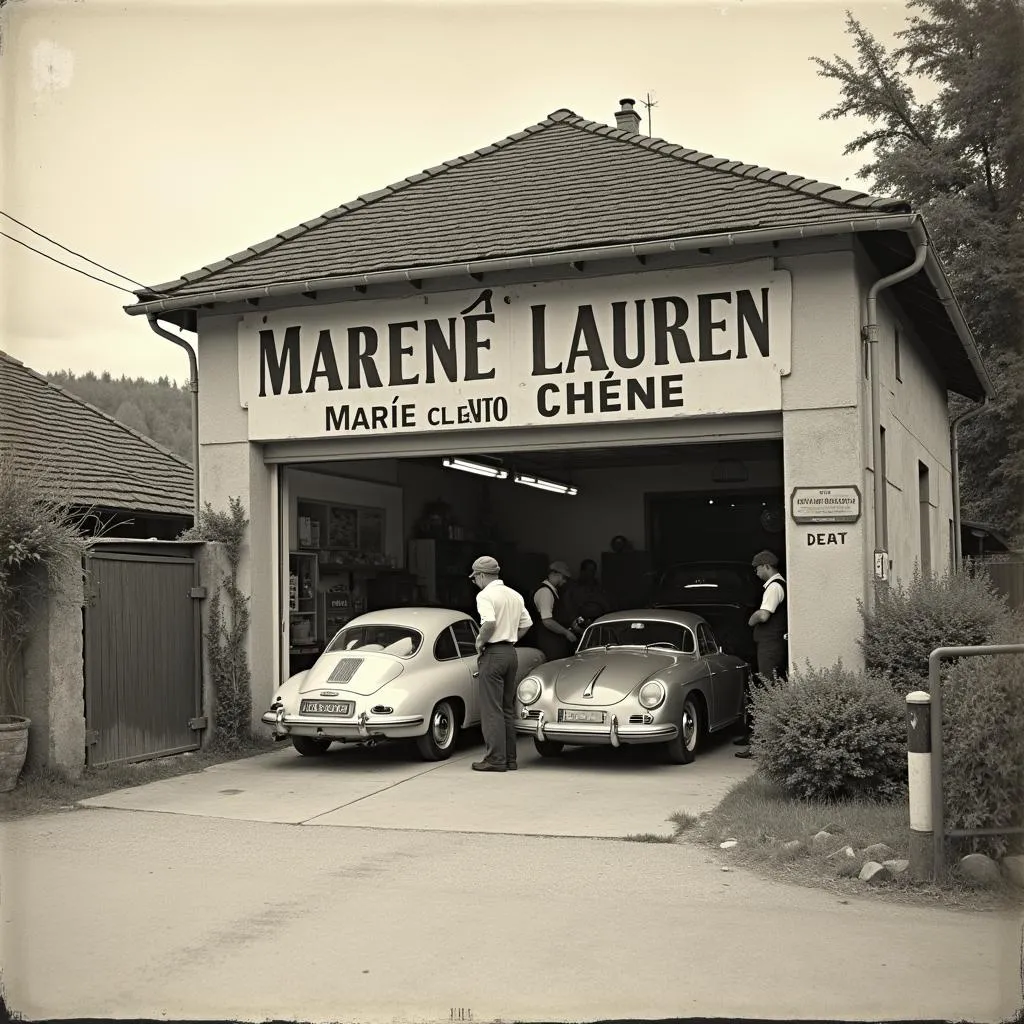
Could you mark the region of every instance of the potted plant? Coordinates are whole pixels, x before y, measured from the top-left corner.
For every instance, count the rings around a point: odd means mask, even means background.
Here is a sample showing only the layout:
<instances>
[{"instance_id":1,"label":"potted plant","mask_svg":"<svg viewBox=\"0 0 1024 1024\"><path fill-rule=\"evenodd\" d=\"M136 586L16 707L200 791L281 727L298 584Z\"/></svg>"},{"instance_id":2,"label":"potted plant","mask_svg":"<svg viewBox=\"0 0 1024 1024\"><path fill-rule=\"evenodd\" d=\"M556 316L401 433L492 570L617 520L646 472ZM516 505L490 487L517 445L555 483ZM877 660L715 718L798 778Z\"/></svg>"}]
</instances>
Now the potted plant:
<instances>
[{"instance_id":1,"label":"potted plant","mask_svg":"<svg viewBox=\"0 0 1024 1024\"><path fill-rule=\"evenodd\" d=\"M40 468L18 462L7 452L0 453L0 677L0 793L16 787L27 755L30 720L25 714L23 654L40 600L82 571L83 539L79 530L84 516L59 496L59 489Z\"/></svg>"}]
</instances>

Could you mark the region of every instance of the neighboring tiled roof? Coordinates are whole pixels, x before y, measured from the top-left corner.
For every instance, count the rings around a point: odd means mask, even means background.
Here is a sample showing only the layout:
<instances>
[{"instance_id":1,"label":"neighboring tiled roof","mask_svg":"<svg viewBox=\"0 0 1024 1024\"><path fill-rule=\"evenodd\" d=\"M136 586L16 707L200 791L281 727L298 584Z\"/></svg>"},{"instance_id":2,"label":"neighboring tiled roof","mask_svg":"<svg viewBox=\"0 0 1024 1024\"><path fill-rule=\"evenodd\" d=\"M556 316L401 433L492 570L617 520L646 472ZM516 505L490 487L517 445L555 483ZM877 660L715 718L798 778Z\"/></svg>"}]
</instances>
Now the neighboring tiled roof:
<instances>
[{"instance_id":1,"label":"neighboring tiled roof","mask_svg":"<svg viewBox=\"0 0 1024 1024\"><path fill-rule=\"evenodd\" d=\"M731 231L856 220L907 209L906 205L763 167L725 159L588 120L562 108L522 132L357 199L214 264L138 294L144 302L156 293L178 297L369 273Z\"/></svg>"},{"instance_id":2,"label":"neighboring tiled roof","mask_svg":"<svg viewBox=\"0 0 1024 1024\"><path fill-rule=\"evenodd\" d=\"M191 465L182 458L52 382L0 350L0 448L12 454L17 464L29 472L41 469L60 483L62 495L76 504L157 514L193 515L193 477Z\"/></svg>"}]
</instances>

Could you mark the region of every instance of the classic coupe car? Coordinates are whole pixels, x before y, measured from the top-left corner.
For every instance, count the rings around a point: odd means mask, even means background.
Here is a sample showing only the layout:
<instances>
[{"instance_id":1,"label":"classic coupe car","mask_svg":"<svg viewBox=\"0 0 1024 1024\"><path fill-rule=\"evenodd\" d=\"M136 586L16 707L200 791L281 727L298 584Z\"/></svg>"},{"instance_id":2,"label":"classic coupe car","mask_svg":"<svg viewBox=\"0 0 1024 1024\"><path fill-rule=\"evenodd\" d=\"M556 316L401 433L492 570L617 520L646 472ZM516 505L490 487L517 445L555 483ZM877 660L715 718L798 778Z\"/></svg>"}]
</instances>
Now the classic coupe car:
<instances>
[{"instance_id":1,"label":"classic coupe car","mask_svg":"<svg viewBox=\"0 0 1024 1024\"><path fill-rule=\"evenodd\" d=\"M374 744L384 739L415 738L422 759L439 761L450 757L460 730L480 723L475 642L478 630L476 622L463 613L438 607L379 610L355 617L337 633L312 667L289 678L279 689L261 720L272 728L276 740L290 739L297 752L305 756L325 755L332 742ZM528 647L517 647L520 679L544 660L541 651Z\"/></svg>"},{"instance_id":2,"label":"classic coupe car","mask_svg":"<svg viewBox=\"0 0 1024 1024\"><path fill-rule=\"evenodd\" d=\"M726 729L743 720L744 686L751 667L744 659L721 652L708 621L695 613L665 609L641 609L609 613L598 618L584 633L574 656L544 663L524 677L517 687L517 732L531 735L541 756L558 756L566 745L660 744L665 761L676 764L691 763L709 733Z\"/></svg>"}]
</instances>

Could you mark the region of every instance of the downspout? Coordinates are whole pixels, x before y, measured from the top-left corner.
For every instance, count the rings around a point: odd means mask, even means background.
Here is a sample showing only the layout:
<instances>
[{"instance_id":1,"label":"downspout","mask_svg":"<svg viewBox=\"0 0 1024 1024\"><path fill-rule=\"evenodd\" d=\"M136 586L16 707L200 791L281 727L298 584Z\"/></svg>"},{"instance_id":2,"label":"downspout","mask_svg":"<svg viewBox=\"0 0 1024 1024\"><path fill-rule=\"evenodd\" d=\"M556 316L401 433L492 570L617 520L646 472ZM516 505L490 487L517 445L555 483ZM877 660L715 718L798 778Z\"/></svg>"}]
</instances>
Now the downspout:
<instances>
[{"instance_id":1,"label":"downspout","mask_svg":"<svg viewBox=\"0 0 1024 1024\"><path fill-rule=\"evenodd\" d=\"M914 261L905 268L875 282L869 290L867 298L867 321L862 329L862 340L868 344L870 386L871 392L871 419L873 462L873 487L875 558L875 580L888 582L888 552L883 545L885 537L884 503L886 486L882 466L881 415L881 393L877 352L878 341L877 298L879 292L914 275L923 267L927 257L929 242L924 238L916 242L916 253Z\"/></svg>"},{"instance_id":2,"label":"downspout","mask_svg":"<svg viewBox=\"0 0 1024 1024\"><path fill-rule=\"evenodd\" d=\"M990 396L986 395L980 405L966 411L953 419L950 427L951 441L951 464L953 495L954 571L960 571L963 559L962 552L959 471L958 428L964 422L982 413L988 405Z\"/></svg>"},{"instance_id":3,"label":"downspout","mask_svg":"<svg viewBox=\"0 0 1024 1024\"><path fill-rule=\"evenodd\" d=\"M150 327L157 335L185 349L189 357L191 402L193 465L193 495L194 525L198 526L200 509L199 474L198 394L199 390L198 367L195 351L185 340L174 335L159 324L157 313L148 313L147 317Z\"/></svg>"}]
</instances>

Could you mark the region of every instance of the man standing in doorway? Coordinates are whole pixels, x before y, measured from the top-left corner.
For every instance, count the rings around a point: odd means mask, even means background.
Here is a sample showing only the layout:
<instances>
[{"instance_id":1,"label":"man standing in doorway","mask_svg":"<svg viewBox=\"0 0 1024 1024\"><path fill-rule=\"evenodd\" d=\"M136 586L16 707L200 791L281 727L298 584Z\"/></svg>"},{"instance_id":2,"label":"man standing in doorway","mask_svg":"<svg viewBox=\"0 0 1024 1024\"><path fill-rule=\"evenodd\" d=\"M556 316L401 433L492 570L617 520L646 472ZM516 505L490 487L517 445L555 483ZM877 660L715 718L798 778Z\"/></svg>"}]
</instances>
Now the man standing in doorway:
<instances>
[{"instance_id":1,"label":"man standing in doorway","mask_svg":"<svg viewBox=\"0 0 1024 1024\"><path fill-rule=\"evenodd\" d=\"M566 625L568 610L564 607L560 592L571 577L571 571L564 561L555 561L550 564L547 576L534 593L532 599L539 620L534 633L536 646L544 653L546 662L569 656L577 640L576 635Z\"/></svg>"},{"instance_id":2,"label":"man standing in doorway","mask_svg":"<svg viewBox=\"0 0 1024 1024\"><path fill-rule=\"evenodd\" d=\"M761 605L749 618L748 625L752 627L757 656L757 672L762 685L771 683L773 678L786 679L788 672L788 615L786 601L786 582L778 571L778 558L772 551L762 550L753 557L752 564L755 572L764 585ZM739 758L748 758L752 756L749 748L736 754ZM749 742L749 724L748 735L737 742L742 744Z\"/></svg>"},{"instance_id":3,"label":"man standing in doorway","mask_svg":"<svg viewBox=\"0 0 1024 1024\"><path fill-rule=\"evenodd\" d=\"M480 621L480 630L477 637L479 697L485 752L483 760L472 763L472 769L479 771L504 771L517 769L517 754L514 709L518 660L515 645L531 627L532 621L521 595L501 581L499 563L492 556L481 556L473 562L470 578L479 589L476 600Z\"/></svg>"}]
</instances>

